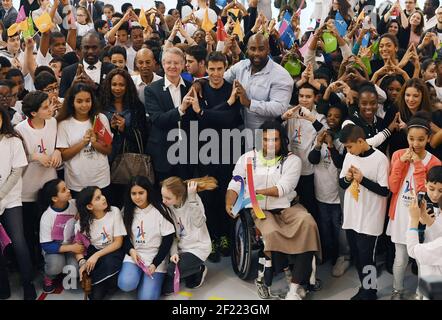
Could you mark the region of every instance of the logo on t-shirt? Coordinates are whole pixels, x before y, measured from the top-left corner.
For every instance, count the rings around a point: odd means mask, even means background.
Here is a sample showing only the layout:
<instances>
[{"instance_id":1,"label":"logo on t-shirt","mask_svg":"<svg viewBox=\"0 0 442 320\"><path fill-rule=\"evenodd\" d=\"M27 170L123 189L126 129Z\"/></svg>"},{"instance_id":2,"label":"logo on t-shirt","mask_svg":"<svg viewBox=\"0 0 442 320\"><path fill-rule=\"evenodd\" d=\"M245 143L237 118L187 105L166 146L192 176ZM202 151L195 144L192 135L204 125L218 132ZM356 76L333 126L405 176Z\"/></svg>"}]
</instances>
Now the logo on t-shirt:
<instances>
[{"instance_id":1,"label":"logo on t-shirt","mask_svg":"<svg viewBox=\"0 0 442 320\"><path fill-rule=\"evenodd\" d=\"M46 150L47 150L44 145L43 139L41 139L40 144L37 145L38 151L38 153L42 154L46 154Z\"/></svg>"},{"instance_id":2,"label":"logo on t-shirt","mask_svg":"<svg viewBox=\"0 0 442 320\"><path fill-rule=\"evenodd\" d=\"M141 221L140 225L138 226L137 227L137 233L135 241L135 243L140 244L145 244L145 236L144 227L143 225L144 221Z\"/></svg>"},{"instance_id":3,"label":"logo on t-shirt","mask_svg":"<svg viewBox=\"0 0 442 320\"><path fill-rule=\"evenodd\" d=\"M106 231L105 227L103 227L103 232L101 232L102 239L102 243L103 247L105 245L111 244L112 240L110 236Z\"/></svg>"},{"instance_id":4,"label":"logo on t-shirt","mask_svg":"<svg viewBox=\"0 0 442 320\"><path fill-rule=\"evenodd\" d=\"M325 154L323 158L323 165L326 169L327 168L331 165L332 160L331 162L331 156L330 152L328 148L325 149Z\"/></svg>"},{"instance_id":5,"label":"logo on t-shirt","mask_svg":"<svg viewBox=\"0 0 442 320\"><path fill-rule=\"evenodd\" d=\"M294 143L301 144L301 139L302 135L301 132L301 128L299 125L299 127L294 129L294 133L293 138Z\"/></svg>"},{"instance_id":6,"label":"logo on t-shirt","mask_svg":"<svg viewBox=\"0 0 442 320\"><path fill-rule=\"evenodd\" d=\"M413 193L412 193L414 189L413 190L413 186L412 179L404 181L405 185L402 195L402 199L403 203L406 207L409 207L414 198Z\"/></svg>"},{"instance_id":7,"label":"logo on t-shirt","mask_svg":"<svg viewBox=\"0 0 442 320\"><path fill-rule=\"evenodd\" d=\"M186 234L184 226L181 220L181 218L179 218L177 223L179 228L179 236L180 238L186 236Z\"/></svg>"}]
</instances>

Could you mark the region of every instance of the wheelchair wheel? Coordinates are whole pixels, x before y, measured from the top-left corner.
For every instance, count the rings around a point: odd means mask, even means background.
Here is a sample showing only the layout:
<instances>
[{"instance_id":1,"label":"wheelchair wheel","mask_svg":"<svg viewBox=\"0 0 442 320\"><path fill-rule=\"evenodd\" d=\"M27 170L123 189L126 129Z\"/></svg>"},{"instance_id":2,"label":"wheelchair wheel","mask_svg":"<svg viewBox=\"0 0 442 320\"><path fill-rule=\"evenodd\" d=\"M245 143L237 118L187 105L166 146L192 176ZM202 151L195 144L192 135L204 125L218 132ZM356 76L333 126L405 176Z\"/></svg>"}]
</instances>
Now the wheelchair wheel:
<instances>
[{"instance_id":1,"label":"wheelchair wheel","mask_svg":"<svg viewBox=\"0 0 442 320\"><path fill-rule=\"evenodd\" d=\"M253 279L257 277L258 265L258 256L261 245L260 240L257 239L255 226L251 215L248 210L240 211L240 217L235 221L234 228L234 233L232 239L232 251L231 260L233 269L240 279L245 280Z\"/></svg>"}]
</instances>

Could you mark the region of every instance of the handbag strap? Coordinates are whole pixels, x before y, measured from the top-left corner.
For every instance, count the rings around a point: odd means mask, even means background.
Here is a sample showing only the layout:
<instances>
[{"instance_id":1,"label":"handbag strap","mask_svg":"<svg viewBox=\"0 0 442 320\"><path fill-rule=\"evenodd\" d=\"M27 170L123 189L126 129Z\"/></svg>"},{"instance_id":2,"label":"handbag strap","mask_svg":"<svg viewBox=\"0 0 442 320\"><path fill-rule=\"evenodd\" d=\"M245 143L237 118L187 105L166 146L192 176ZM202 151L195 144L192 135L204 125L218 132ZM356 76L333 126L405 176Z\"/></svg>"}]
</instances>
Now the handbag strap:
<instances>
[{"instance_id":1,"label":"handbag strap","mask_svg":"<svg viewBox=\"0 0 442 320\"><path fill-rule=\"evenodd\" d=\"M133 129L136 141L137 141L137 143L140 154L144 154L144 148L141 142L142 140L142 138L140 136L141 134L138 129Z\"/></svg>"}]
</instances>

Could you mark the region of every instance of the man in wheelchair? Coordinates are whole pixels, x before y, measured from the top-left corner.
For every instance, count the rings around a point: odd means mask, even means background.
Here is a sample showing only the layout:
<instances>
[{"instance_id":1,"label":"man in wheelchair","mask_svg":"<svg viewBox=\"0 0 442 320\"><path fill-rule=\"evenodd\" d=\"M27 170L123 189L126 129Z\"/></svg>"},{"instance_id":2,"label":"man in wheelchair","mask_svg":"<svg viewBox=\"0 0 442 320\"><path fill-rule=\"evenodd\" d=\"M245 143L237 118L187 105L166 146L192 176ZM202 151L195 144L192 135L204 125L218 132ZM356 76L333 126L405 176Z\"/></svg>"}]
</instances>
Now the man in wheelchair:
<instances>
[{"instance_id":1,"label":"man in wheelchair","mask_svg":"<svg viewBox=\"0 0 442 320\"><path fill-rule=\"evenodd\" d=\"M275 121L267 121L260 128L262 132L262 147L243 154L238 161L233 172L233 176L240 176L247 182L247 162L251 160L253 167L252 175L256 195L262 195L263 199L259 200L259 205L265 215L264 219L257 218L255 210L252 215L254 223L262 236L264 247L259 257L258 276L255 282L258 288L258 293L261 298L270 298L269 288L272 283L273 274L288 270L289 290L286 296L286 300L302 300L305 296L304 286L308 285L313 271L315 258L321 259L321 249L318 229L315 220L300 203L292 203L296 196L296 188L301 172L301 160L295 155L289 154L287 134L281 124ZM239 216L232 213L233 207L240 193L241 183L232 178L226 194L226 211L233 219ZM248 188L245 188L245 198L249 197Z\"/></svg>"}]
</instances>

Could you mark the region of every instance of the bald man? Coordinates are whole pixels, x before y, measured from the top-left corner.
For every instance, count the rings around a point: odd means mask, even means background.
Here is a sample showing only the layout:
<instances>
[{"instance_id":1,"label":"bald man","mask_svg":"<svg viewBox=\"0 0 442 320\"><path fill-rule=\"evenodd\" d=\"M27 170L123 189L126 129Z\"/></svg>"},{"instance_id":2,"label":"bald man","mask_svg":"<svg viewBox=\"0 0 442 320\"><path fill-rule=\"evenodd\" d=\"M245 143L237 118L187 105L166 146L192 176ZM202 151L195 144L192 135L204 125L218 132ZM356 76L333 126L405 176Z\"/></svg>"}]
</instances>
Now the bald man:
<instances>
[{"instance_id":1,"label":"bald man","mask_svg":"<svg viewBox=\"0 0 442 320\"><path fill-rule=\"evenodd\" d=\"M140 99L144 104L145 100L144 93L144 88L151 83L163 78L153 72L155 65L155 60L153 52L147 48L142 48L136 53L135 60L135 70L139 72L139 74L131 76L137 89L138 95Z\"/></svg>"},{"instance_id":2,"label":"bald man","mask_svg":"<svg viewBox=\"0 0 442 320\"><path fill-rule=\"evenodd\" d=\"M267 120L272 120L284 113L288 109L294 83L288 72L281 66L273 61L269 57L269 42L260 32L251 37L248 42L247 53L249 59L243 60L234 65L225 73L224 78L227 82L231 83L238 87L238 95L237 97L244 108L244 123L246 128L257 129Z\"/></svg>"}]
</instances>

